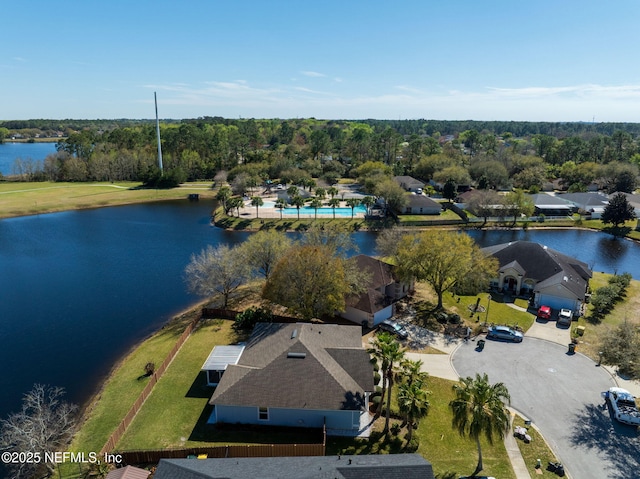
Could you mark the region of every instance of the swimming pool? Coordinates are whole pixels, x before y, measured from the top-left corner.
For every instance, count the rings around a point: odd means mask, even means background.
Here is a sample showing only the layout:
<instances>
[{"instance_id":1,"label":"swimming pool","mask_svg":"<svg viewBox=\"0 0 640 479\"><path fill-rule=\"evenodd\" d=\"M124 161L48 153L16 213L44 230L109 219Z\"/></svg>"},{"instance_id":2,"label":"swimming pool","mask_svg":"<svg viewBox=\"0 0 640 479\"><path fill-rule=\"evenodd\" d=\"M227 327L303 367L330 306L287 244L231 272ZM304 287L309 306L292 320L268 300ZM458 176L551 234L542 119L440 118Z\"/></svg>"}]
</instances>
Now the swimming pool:
<instances>
[{"instance_id":1,"label":"swimming pool","mask_svg":"<svg viewBox=\"0 0 640 479\"><path fill-rule=\"evenodd\" d=\"M351 207L336 207L335 209L330 207L322 207L317 209L317 215L327 216L333 216L335 211L335 217L352 217L352 211ZM301 216L316 216L316 209L309 206L305 206L300 208L299 212ZM298 209L290 206L282 209L282 215L298 215ZM367 210L365 206L359 205L353 209L353 216L362 215L366 214ZM273 208L280 212L280 208L275 208L275 203L270 201L265 201L262 208Z\"/></svg>"}]
</instances>

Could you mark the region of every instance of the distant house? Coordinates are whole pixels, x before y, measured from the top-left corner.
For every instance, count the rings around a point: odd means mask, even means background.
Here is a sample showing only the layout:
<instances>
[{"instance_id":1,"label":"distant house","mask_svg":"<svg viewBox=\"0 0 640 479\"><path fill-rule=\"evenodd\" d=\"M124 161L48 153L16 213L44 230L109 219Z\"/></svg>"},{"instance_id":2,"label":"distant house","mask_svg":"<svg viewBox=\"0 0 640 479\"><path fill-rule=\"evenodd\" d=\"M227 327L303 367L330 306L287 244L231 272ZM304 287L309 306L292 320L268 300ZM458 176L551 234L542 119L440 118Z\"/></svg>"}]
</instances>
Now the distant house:
<instances>
[{"instance_id":1,"label":"distant house","mask_svg":"<svg viewBox=\"0 0 640 479\"><path fill-rule=\"evenodd\" d=\"M366 255L358 255L354 259L357 263L357 270L369 273L369 280L363 293L346 298L346 311L339 313L342 317L358 324L364 324L368 327L372 327L387 319L391 318L395 313L395 303L400 299L406 296L413 288L413 284L402 281L396 274L393 265Z\"/></svg>"},{"instance_id":2,"label":"distant house","mask_svg":"<svg viewBox=\"0 0 640 479\"><path fill-rule=\"evenodd\" d=\"M161 459L153 479L236 479L259 478L300 479L355 479L388 478L417 479L435 479L432 465L418 454L370 454L372 455L338 456L276 457L228 458L198 460L186 459Z\"/></svg>"},{"instance_id":3,"label":"distant house","mask_svg":"<svg viewBox=\"0 0 640 479\"><path fill-rule=\"evenodd\" d=\"M557 216L568 216L572 214L573 208L571 204L558 196L554 196L544 193L528 195L534 204L534 215Z\"/></svg>"},{"instance_id":4,"label":"distant house","mask_svg":"<svg viewBox=\"0 0 640 479\"><path fill-rule=\"evenodd\" d=\"M509 294L530 298L534 307L545 305L555 309L567 308L579 313L586 297L592 272L586 263L537 243L525 241L517 241L488 247L481 249L486 254L495 257L499 263L499 276L491 281L492 287Z\"/></svg>"},{"instance_id":5,"label":"distant house","mask_svg":"<svg viewBox=\"0 0 640 479\"><path fill-rule=\"evenodd\" d=\"M412 192L418 192L418 191L422 192L422 190L425 186L425 183L418 180L410 176L396 176L392 179L400 186L407 191Z\"/></svg>"},{"instance_id":6,"label":"distant house","mask_svg":"<svg viewBox=\"0 0 640 479\"><path fill-rule=\"evenodd\" d=\"M401 214L433 215L440 215L442 210L441 204L422 194L406 194L408 200L406 205L401 212Z\"/></svg>"},{"instance_id":7,"label":"distant house","mask_svg":"<svg viewBox=\"0 0 640 479\"><path fill-rule=\"evenodd\" d=\"M214 407L209 423L221 423L316 428L326 426L328 435L358 436L370 421L368 409L369 396L374 388L372 367L368 353L362 347L361 327L331 324L293 323L289 324L259 323L255 328L237 363L228 365L209 403Z\"/></svg>"},{"instance_id":8,"label":"distant house","mask_svg":"<svg viewBox=\"0 0 640 479\"><path fill-rule=\"evenodd\" d=\"M582 214L590 214L592 219L600 219L602 213L607 205L609 200L608 196L602 193L592 192L580 192L578 193L574 193L558 194L557 197L563 200L571 203L576 211Z\"/></svg>"}]
</instances>

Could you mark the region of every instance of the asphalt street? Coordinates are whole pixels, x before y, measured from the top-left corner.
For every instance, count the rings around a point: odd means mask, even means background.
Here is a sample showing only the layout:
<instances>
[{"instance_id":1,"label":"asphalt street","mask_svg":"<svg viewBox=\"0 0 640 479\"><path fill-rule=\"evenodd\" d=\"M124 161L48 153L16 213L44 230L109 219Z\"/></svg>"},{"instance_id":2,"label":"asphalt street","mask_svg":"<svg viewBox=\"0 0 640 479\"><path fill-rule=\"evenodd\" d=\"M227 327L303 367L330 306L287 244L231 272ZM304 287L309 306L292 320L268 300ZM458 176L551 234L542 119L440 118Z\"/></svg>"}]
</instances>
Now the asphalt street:
<instances>
[{"instance_id":1,"label":"asphalt street","mask_svg":"<svg viewBox=\"0 0 640 479\"><path fill-rule=\"evenodd\" d=\"M520 344L488 340L483 351L476 350L476 342L463 343L453 352L452 365L460 377L473 376L477 373L487 373L491 383L502 382L507 386L511 396L511 406L537 426L560 460L570 472L573 479L638 479L640 475L640 433L637 428L620 424L613 419L600 394L616 383L608 372L581 354L568 354L566 346L535 338L527 338Z\"/></svg>"}]
</instances>

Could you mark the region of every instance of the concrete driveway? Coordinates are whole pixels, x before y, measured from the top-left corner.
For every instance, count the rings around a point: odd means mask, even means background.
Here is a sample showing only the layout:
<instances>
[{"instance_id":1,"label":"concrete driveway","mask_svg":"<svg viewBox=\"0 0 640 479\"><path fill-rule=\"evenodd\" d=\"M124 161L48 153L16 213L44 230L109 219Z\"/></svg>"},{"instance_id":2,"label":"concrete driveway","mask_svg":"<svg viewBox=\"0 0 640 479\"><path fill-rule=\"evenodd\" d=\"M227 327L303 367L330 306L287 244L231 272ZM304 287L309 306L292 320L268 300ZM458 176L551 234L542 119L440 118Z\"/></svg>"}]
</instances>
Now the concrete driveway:
<instances>
[{"instance_id":1,"label":"concrete driveway","mask_svg":"<svg viewBox=\"0 0 640 479\"><path fill-rule=\"evenodd\" d=\"M504 382L510 393L512 406L537 426L574 479L638 479L640 469L640 435L637 429L617 423L606 408L599 393L616 384L610 374L603 368L597 367L592 360L580 354L567 355L567 346L541 339L527 337L519 344L488 340L483 351L476 351L476 342L463 343L453 352L452 365L459 376L473 376L477 373L487 373L491 383Z\"/></svg>"}]
</instances>

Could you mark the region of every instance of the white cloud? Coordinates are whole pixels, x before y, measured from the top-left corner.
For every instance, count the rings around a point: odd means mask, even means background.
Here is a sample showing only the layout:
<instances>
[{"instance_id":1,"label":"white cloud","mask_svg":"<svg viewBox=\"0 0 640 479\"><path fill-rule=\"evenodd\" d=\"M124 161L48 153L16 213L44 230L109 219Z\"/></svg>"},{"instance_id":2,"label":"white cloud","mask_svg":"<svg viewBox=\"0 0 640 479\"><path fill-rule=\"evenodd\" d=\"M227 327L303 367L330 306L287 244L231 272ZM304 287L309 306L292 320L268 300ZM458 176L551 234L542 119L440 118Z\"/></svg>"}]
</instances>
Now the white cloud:
<instances>
[{"instance_id":1,"label":"white cloud","mask_svg":"<svg viewBox=\"0 0 640 479\"><path fill-rule=\"evenodd\" d=\"M301 71L300 73L305 76L317 78L318 77L326 77L326 75L318 72L312 71Z\"/></svg>"}]
</instances>

